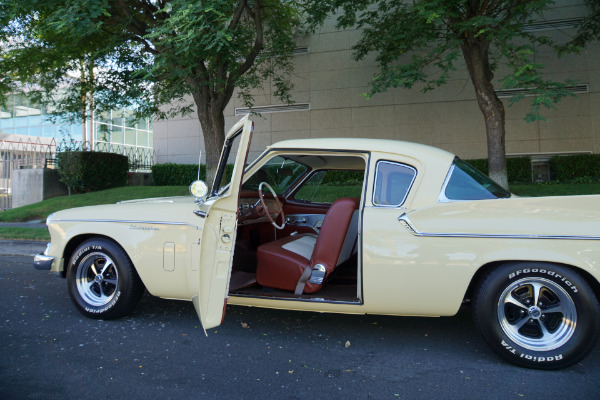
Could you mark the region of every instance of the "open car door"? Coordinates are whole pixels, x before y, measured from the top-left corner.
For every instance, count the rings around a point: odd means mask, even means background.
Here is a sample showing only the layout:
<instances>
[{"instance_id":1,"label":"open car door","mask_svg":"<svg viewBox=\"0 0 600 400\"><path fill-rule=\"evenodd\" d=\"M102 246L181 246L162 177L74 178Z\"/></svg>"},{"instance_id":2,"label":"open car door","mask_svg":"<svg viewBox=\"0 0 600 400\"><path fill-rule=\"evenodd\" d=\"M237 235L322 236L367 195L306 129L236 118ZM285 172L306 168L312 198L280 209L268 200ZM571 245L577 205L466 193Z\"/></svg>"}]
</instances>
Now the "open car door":
<instances>
[{"instance_id":1,"label":"open car door","mask_svg":"<svg viewBox=\"0 0 600 400\"><path fill-rule=\"evenodd\" d=\"M228 292L237 227L237 221L239 194L253 129L253 123L246 116L241 120L227 133L215 179L208 199L203 206L207 206L206 219L202 234L199 273L199 292L192 300L197 313L205 330L220 325L223 320ZM229 162L235 164L230 181L226 177L226 166Z\"/></svg>"}]
</instances>

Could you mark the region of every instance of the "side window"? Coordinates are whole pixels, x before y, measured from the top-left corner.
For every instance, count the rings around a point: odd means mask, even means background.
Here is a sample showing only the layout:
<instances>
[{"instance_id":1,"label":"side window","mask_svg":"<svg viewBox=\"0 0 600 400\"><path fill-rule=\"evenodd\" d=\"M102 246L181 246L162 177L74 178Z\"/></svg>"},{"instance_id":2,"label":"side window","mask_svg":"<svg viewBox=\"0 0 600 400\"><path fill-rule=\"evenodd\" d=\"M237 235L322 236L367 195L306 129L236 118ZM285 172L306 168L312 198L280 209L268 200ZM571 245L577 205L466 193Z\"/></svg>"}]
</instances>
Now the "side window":
<instances>
[{"instance_id":1,"label":"side window","mask_svg":"<svg viewBox=\"0 0 600 400\"><path fill-rule=\"evenodd\" d=\"M401 206L404 202L412 185L416 176L416 169L407 165L386 161L381 161L377 163L373 201L373 205L386 206Z\"/></svg>"},{"instance_id":2,"label":"side window","mask_svg":"<svg viewBox=\"0 0 600 400\"><path fill-rule=\"evenodd\" d=\"M337 199L343 197L360 197L362 193L364 171L334 170L321 170L312 174L292 197L294 200L309 203L323 203L330 204Z\"/></svg>"}]
</instances>

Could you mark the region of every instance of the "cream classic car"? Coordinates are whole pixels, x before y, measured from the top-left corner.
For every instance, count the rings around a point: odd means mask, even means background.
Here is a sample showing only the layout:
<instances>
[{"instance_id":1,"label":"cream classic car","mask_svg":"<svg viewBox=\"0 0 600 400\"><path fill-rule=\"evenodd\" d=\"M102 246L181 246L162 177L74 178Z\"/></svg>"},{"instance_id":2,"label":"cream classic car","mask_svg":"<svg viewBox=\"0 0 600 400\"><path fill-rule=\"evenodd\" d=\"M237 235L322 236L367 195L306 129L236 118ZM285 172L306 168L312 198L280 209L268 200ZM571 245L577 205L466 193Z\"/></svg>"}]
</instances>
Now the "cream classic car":
<instances>
[{"instance_id":1,"label":"cream classic car","mask_svg":"<svg viewBox=\"0 0 600 400\"><path fill-rule=\"evenodd\" d=\"M396 141L361 139L315 139L293 140L272 144L253 163L246 164L253 124L245 117L228 132L216 178L209 194L203 181L190 186L196 196L128 201L112 205L79 208L57 212L46 220L52 238L45 253L34 258L35 268L54 271L65 277L71 298L80 312L91 318L113 319L129 314L145 291L162 298L192 301L205 330L221 324L226 304L323 312L415 316L452 316L465 303L470 303L479 332L494 351L517 365L543 369L563 368L582 360L593 348L600 332L600 208L597 196L521 198L512 195L449 152L423 145ZM230 179L226 173L226 163L235 164Z\"/></svg>"}]
</instances>

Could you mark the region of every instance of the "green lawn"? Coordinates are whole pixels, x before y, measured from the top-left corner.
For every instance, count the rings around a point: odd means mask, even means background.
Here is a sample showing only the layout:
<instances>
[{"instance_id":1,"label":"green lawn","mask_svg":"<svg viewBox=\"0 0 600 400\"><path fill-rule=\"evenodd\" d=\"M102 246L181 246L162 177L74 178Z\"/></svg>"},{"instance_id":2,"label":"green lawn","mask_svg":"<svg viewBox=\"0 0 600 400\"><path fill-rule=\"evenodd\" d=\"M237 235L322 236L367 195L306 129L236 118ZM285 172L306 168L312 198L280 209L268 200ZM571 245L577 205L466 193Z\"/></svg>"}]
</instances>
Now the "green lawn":
<instances>
[{"instance_id":1,"label":"green lawn","mask_svg":"<svg viewBox=\"0 0 600 400\"><path fill-rule=\"evenodd\" d=\"M549 196L585 195L590 194L600 194L600 183L578 184L571 184L551 183L549 184L538 184L520 185L514 184L510 186L510 191L516 195L530 197Z\"/></svg>"},{"instance_id":2,"label":"green lawn","mask_svg":"<svg viewBox=\"0 0 600 400\"><path fill-rule=\"evenodd\" d=\"M45 220L51 213L65 209L86 206L115 203L120 201L147 198L177 196L189 194L188 187L182 186L128 186L89 193L57 197L40 202L17 208L0 212L0 222L16 222L38 220Z\"/></svg>"}]
</instances>

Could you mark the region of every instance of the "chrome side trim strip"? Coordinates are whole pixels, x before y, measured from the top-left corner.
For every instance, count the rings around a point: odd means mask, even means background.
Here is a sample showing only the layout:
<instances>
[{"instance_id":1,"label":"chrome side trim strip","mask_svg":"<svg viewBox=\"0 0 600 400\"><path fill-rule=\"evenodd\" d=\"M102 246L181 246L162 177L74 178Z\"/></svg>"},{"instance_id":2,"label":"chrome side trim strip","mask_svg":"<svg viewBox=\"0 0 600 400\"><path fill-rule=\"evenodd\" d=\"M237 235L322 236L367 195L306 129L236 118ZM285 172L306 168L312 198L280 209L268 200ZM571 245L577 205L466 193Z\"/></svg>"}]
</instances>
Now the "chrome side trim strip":
<instances>
[{"instance_id":1,"label":"chrome side trim strip","mask_svg":"<svg viewBox=\"0 0 600 400\"><path fill-rule=\"evenodd\" d=\"M564 235L537 235L533 234L529 235L523 234L487 234L465 233L446 233L424 232L420 232L410 220L406 213L403 213L398 219L411 234L418 237L434 237L457 238L488 238L511 239L546 239L553 240L557 239L564 240L600 240L600 236L586 236Z\"/></svg>"},{"instance_id":2,"label":"chrome side trim strip","mask_svg":"<svg viewBox=\"0 0 600 400\"><path fill-rule=\"evenodd\" d=\"M96 219L52 219L51 223L60 222L107 222L118 223L141 224L166 225L188 225L188 223L184 222L157 221L132 220L128 220Z\"/></svg>"}]
</instances>

